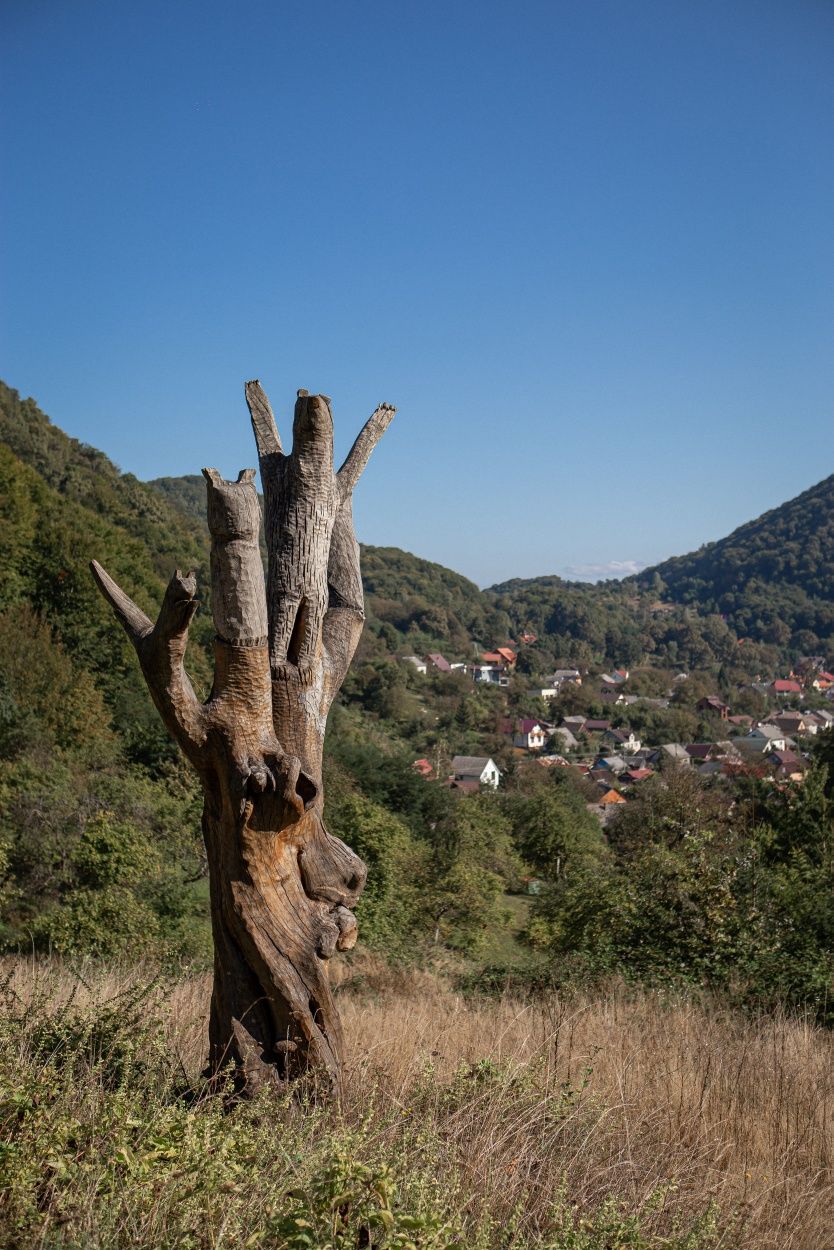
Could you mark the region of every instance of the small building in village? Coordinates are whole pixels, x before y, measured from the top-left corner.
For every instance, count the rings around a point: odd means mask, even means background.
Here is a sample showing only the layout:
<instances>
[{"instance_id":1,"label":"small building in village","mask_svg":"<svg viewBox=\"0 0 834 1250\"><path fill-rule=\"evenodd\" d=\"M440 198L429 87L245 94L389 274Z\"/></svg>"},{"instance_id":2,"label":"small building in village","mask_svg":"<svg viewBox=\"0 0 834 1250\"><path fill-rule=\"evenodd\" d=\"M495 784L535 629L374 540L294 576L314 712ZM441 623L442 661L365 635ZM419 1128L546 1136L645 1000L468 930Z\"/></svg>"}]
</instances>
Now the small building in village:
<instances>
[{"instance_id":1,"label":"small building in village","mask_svg":"<svg viewBox=\"0 0 834 1250\"><path fill-rule=\"evenodd\" d=\"M473 783L477 786L485 786L495 789L499 786L501 774L497 766L491 757L477 757L456 755L452 760L452 783Z\"/></svg>"}]
</instances>

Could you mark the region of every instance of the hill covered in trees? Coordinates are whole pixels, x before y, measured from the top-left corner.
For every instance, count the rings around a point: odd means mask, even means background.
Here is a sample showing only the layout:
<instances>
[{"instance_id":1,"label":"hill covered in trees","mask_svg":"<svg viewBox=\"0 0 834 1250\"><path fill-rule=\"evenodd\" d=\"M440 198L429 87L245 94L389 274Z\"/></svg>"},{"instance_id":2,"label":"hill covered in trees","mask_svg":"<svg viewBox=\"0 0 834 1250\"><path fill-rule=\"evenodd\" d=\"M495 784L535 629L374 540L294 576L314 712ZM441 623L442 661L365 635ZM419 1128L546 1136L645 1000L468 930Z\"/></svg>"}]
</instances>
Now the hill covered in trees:
<instances>
[{"instance_id":1,"label":"hill covered in trees","mask_svg":"<svg viewBox=\"0 0 834 1250\"><path fill-rule=\"evenodd\" d=\"M209 587L206 525L177 482L168 491L120 473L105 455L66 436L33 404L5 386L0 393L0 795L0 947L31 946L110 955L128 950L205 957L209 944L198 788L151 706L131 647L93 583L88 562L98 558L148 614L155 617L172 567L195 566L204 601ZM447 787L427 785L410 766L427 732L473 698L473 685L462 678L444 693L408 689L408 673L385 650L389 621L373 615L375 604L395 617L408 639L425 639L423 615L441 594L447 611L437 628L458 630L461 646L469 646L470 631L490 629L477 612L492 610L475 586L447 570L403 556L408 574L390 557L395 577L410 577L411 601L384 607L391 574L376 564L368 552L369 580L380 592L371 599L371 624L342 703L332 710L327 749L327 825L355 847L373 870L358 915L367 941L391 954L436 943L456 949L474 949L503 924L502 893L523 871L509 827L479 795L458 804ZM212 618L205 603L193 622L186 663L196 690L206 697L211 677ZM493 723L500 710L486 697L477 704L475 721ZM414 724L385 716L397 706Z\"/></svg>"},{"instance_id":2,"label":"hill covered in trees","mask_svg":"<svg viewBox=\"0 0 834 1250\"><path fill-rule=\"evenodd\" d=\"M706 612L721 613L739 636L784 646L791 645L804 652L830 652L834 644L834 474L787 502L738 528L722 540L705 545L696 552L667 560L633 578L639 588L661 591L665 599Z\"/></svg>"},{"instance_id":3,"label":"hill covered in trees","mask_svg":"<svg viewBox=\"0 0 834 1250\"><path fill-rule=\"evenodd\" d=\"M693 667L711 664L742 664L750 671L772 667L777 657L787 661L801 654L834 655L834 480L833 476L741 527L722 540L705 545L694 553L672 558L621 581L609 581L590 586L551 577L516 579L492 587L488 592L497 606L507 612L516 630L529 623L549 648L580 659L586 657L583 641L601 658L633 663L652 658Z\"/></svg>"},{"instance_id":4,"label":"hill covered in trees","mask_svg":"<svg viewBox=\"0 0 834 1250\"><path fill-rule=\"evenodd\" d=\"M746 672L771 671L803 654L834 653L834 476L693 554L670 559L632 578L595 584L572 582L553 576L510 580L483 591L458 573L395 548L363 546L363 573L369 622L364 652L401 653L439 650L460 660L530 630L537 635L536 646L525 649L523 661L528 670L543 672L559 662L697 667L742 667ZM29 400L0 383L0 440L64 500L79 505L144 546L143 559L164 580L175 565L195 567L205 596L208 587L204 483L199 474L144 482L118 471L103 453L66 436Z\"/></svg>"},{"instance_id":5,"label":"hill covered in trees","mask_svg":"<svg viewBox=\"0 0 834 1250\"><path fill-rule=\"evenodd\" d=\"M369 627L381 638L391 652L406 648L421 653L429 648L443 648L468 659L474 648L494 646L494 639L507 634L511 627L509 617L496 608L490 597L465 577L445 567L396 548L385 548L362 544L362 573ZM148 485L158 491L170 503L196 521L205 533L205 483L199 474L154 479Z\"/></svg>"}]
</instances>

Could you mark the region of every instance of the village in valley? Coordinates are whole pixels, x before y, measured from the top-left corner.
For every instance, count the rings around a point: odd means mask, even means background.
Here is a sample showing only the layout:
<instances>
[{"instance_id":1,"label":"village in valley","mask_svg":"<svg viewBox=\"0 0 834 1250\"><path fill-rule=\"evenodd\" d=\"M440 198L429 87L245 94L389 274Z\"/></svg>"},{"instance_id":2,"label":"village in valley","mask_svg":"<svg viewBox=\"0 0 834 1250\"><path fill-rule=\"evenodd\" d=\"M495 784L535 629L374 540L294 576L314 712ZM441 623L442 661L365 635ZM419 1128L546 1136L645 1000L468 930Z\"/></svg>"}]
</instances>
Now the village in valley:
<instances>
[{"instance_id":1,"label":"village in valley","mask_svg":"<svg viewBox=\"0 0 834 1250\"><path fill-rule=\"evenodd\" d=\"M528 714L497 716L494 735L504 746L493 754L451 754L445 769L440 756L415 760L412 767L424 777L464 792L499 789L506 773L499 762L509 759L511 768L528 763L544 768L573 768L584 780L588 805L604 823L651 777L669 767L689 768L697 775L730 783L742 777L766 779L779 786L802 784L816 734L834 727L834 678L822 656L801 656L787 675L759 677L737 687L738 703L758 708L758 715L734 709L732 698L707 691L688 703L702 732L695 741L659 741L652 732L629 724L646 725L647 713L665 713L680 706L693 678L687 671L674 674L662 694L642 694L639 674L624 667L601 672L573 667L560 668L536 682L532 675L523 678L518 663L521 650L537 642L533 632L524 632L519 639L478 655L472 662L450 661L439 652L399 657L419 674L464 675L475 683L509 691L511 685ZM559 714L567 693L576 711ZM549 714L537 714L545 706Z\"/></svg>"}]
</instances>

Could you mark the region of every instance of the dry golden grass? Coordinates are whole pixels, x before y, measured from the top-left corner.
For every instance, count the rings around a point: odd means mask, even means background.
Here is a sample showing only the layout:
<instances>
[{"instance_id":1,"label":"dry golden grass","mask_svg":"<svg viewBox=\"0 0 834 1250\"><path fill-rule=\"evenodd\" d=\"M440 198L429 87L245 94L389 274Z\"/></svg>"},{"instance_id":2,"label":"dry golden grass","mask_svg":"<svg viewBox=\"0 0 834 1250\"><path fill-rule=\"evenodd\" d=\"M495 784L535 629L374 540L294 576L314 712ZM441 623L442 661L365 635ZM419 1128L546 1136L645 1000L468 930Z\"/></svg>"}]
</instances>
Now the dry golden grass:
<instances>
[{"instance_id":1,"label":"dry golden grass","mask_svg":"<svg viewBox=\"0 0 834 1250\"><path fill-rule=\"evenodd\" d=\"M340 1001L350 1049L347 1091L340 1116L379 1135L395 1159L416 1148L422 1131L441 1141L450 1167L460 1178L460 1202L475 1226L486 1211L498 1227L513 1225L530 1245L546 1235L554 1198L563 1185L571 1204L591 1212L613 1193L633 1211L643 1211L650 1230L677 1216L696 1218L713 1202L721 1209L722 1245L760 1250L830 1250L834 1245L834 1038L810 1024L779 1016L750 1019L708 1002L701 1004L613 987L609 993L538 1002L463 998L441 978L420 972L394 972L366 957L361 988L341 987ZM185 1069L195 1076L203 1062L209 979L195 976L172 986L167 1027ZM123 977L113 972L81 993L107 997L120 987ZM29 992L34 970L21 964L14 979L21 995ZM69 984L53 968L49 974L59 995ZM657 1191L671 1182L674 1186L658 1204Z\"/></svg>"}]
</instances>

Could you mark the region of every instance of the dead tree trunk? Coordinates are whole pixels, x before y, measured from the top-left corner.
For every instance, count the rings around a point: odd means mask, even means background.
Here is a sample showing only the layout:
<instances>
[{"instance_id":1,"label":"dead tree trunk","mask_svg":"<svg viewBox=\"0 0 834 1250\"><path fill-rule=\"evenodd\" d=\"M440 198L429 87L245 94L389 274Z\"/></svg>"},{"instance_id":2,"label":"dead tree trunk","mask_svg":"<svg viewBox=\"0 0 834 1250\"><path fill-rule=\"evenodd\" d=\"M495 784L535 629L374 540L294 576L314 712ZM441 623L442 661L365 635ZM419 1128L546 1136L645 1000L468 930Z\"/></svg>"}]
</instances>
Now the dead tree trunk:
<instances>
[{"instance_id":1,"label":"dead tree trunk","mask_svg":"<svg viewBox=\"0 0 834 1250\"><path fill-rule=\"evenodd\" d=\"M363 596L351 508L353 487L396 410L382 404L368 420L341 469L334 474L331 400L299 391L295 408L292 454L284 453L267 397L256 380L245 386L264 488L268 568L266 585L258 545L260 512L252 468L241 472L236 482L224 481L214 469L206 469L216 673L208 701L199 703L183 666L189 625L197 606L195 578L175 571L154 625L95 561L92 574L134 644L147 685L163 721L199 775L204 791L203 831L208 855L214 950L214 977L209 1036L209 1069L213 1074L233 1063L239 1084L251 1089L267 1080L283 1084L310 1070L338 1089L344 1044L323 961L356 941L353 910L367 875L362 861L323 826L322 752L327 713L345 677L364 625Z\"/></svg>"}]
</instances>

